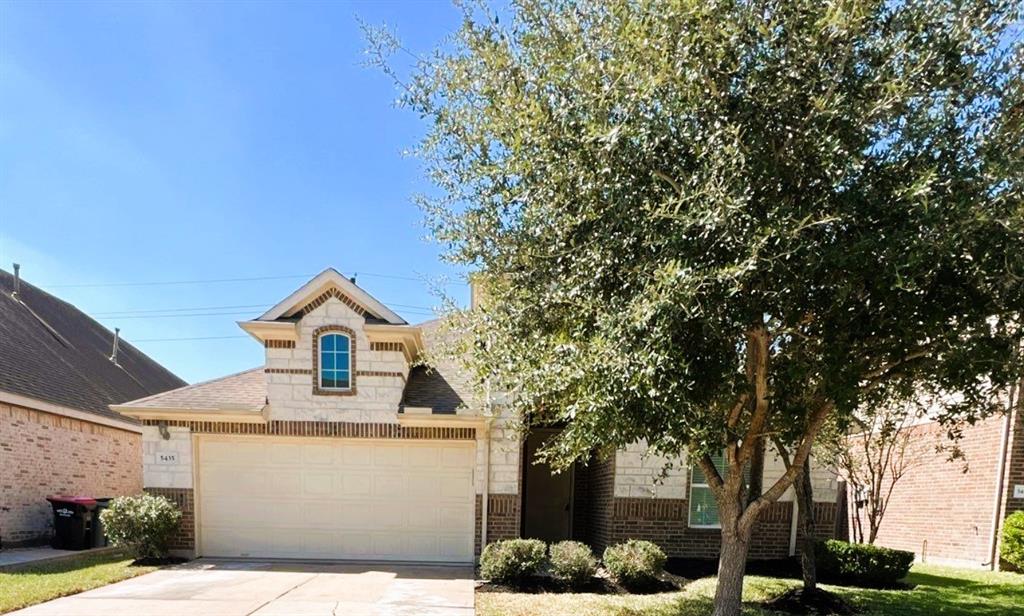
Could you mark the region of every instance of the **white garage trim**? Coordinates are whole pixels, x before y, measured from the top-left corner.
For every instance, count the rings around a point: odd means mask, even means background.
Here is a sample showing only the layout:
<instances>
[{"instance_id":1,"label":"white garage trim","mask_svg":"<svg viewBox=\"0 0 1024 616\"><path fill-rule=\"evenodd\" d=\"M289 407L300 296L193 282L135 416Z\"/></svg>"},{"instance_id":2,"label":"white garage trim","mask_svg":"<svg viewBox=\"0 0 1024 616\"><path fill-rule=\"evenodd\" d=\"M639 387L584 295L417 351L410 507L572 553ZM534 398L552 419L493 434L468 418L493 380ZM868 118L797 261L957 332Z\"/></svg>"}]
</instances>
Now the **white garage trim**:
<instances>
[{"instance_id":1,"label":"white garage trim","mask_svg":"<svg viewBox=\"0 0 1024 616\"><path fill-rule=\"evenodd\" d=\"M195 520L196 553L201 556L472 563L475 534L475 441L408 439L359 439L220 435L194 435Z\"/></svg>"}]
</instances>

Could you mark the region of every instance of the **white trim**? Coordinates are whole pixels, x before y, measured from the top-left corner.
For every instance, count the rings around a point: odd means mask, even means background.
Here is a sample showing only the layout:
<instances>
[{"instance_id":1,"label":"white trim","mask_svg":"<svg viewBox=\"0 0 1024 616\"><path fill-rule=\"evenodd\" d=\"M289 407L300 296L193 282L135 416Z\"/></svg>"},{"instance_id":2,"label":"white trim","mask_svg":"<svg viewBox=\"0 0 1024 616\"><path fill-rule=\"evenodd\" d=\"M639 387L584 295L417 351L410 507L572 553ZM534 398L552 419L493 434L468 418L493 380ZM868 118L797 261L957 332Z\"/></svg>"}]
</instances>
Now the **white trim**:
<instances>
[{"instance_id":1,"label":"white trim","mask_svg":"<svg viewBox=\"0 0 1024 616\"><path fill-rule=\"evenodd\" d=\"M122 414L139 419L193 420L198 421L229 421L243 423L268 423L263 412L264 408L252 410L216 409L151 408L153 407L139 408L124 407L119 405L112 405L111 408Z\"/></svg>"},{"instance_id":2,"label":"white trim","mask_svg":"<svg viewBox=\"0 0 1024 616\"><path fill-rule=\"evenodd\" d=\"M0 390L0 402L14 405L34 410L67 417L86 422L102 425L135 433L142 434L141 426L127 421L103 416L75 409L10 392Z\"/></svg>"},{"instance_id":3,"label":"white trim","mask_svg":"<svg viewBox=\"0 0 1024 616\"><path fill-rule=\"evenodd\" d=\"M255 320L260 321L273 321L288 314L301 306L307 297L320 293L324 287L332 285L338 287L347 295L376 316L396 325L406 325L406 321L383 304L371 296L346 277L329 267Z\"/></svg>"}]
</instances>

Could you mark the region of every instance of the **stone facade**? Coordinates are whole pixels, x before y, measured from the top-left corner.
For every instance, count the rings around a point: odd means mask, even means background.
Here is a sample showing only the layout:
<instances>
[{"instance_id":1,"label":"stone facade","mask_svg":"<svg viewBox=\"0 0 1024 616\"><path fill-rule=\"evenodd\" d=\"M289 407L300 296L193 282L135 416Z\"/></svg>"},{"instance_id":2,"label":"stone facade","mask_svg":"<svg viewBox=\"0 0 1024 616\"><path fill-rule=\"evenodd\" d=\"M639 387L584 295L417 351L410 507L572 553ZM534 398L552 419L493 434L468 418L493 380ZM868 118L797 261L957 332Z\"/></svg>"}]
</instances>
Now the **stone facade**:
<instances>
[{"instance_id":1,"label":"stone facade","mask_svg":"<svg viewBox=\"0 0 1024 616\"><path fill-rule=\"evenodd\" d=\"M52 510L45 497L56 494L67 494L109 497L140 493L143 486L141 434L20 406L0 404L0 538L5 546L36 543L48 540L52 533Z\"/></svg>"},{"instance_id":2,"label":"stone facade","mask_svg":"<svg viewBox=\"0 0 1024 616\"><path fill-rule=\"evenodd\" d=\"M1013 415L1000 510L995 516L997 475L1002 444L1004 420L1002 416L993 417L966 428L959 443L964 459L950 461L948 451L935 451L935 445L944 441L945 431L936 422L915 426L916 460L895 486L876 541L878 545L914 552L920 561L978 567L991 565L993 519L1001 529L1002 520L1011 512L1024 509L1024 498L1013 498L1014 485L1024 485L1024 426L1019 408ZM851 519L858 514L855 493L848 496ZM867 517L862 515L862 523L867 533Z\"/></svg>"},{"instance_id":3,"label":"stone facade","mask_svg":"<svg viewBox=\"0 0 1024 616\"><path fill-rule=\"evenodd\" d=\"M397 422L396 413L410 368L400 347L385 345L371 345L365 331L365 315L336 295L328 295L325 300L314 299L315 307L303 315L298 325L299 335L293 346L265 345L267 384L271 420L364 422L368 423ZM330 330L323 328L342 328L353 337L350 349L352 360L352 394L340 397L318 390L314 350L318 333Z\"/></svg>"}]
</instances>

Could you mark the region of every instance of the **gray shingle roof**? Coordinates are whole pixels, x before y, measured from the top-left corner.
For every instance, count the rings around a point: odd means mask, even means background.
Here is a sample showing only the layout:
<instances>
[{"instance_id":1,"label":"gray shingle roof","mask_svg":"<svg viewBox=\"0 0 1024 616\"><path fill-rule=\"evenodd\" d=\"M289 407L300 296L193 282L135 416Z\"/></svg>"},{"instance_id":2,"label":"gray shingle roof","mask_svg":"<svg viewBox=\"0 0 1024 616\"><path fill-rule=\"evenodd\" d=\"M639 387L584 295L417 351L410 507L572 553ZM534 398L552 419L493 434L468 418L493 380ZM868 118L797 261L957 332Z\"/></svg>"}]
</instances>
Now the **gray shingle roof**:
<instances>
[{"instance_id":1,"label":"gray shingle roof","mask_svg":"<svg viewBox=\"0 0 1024 616\"><path fill-rule=\"evenodd\" d=\"M464 371L455 360L437 353L442 336L451 336L451 332L443 332L441 319L437 319L420 324L424 343L428 351L435 350L431 365L412 367L403 394L400 408L409 407L424 407L431 408L434 414L453 414L461 406L472 406L473 395L471 387Z\"/></svg>"},{"instance_id":2,"label":"gray shingle roof","mask_svg":"<svg viewBox=\"0 0 1024 616\"><path fill-rule=\"evenodd\" d=\"M260 411L266 403L267 393L266 381L263 366L239 373L187 386L129 402L127 406L141 409L226 410Z\"/></svg>"},{"instance_id":3,"label":"gray shingle roof","mask_svg":"<svg viewBox=\"0 0 1024 616\"><path fill-rule=\"evenodd\" d=\"M113 333L70 304L21 280L18 299L12 296L14 276L0 269L0 390L10 392L106 417L125 419L107 406L183 386L185 382L124 340L119 343L118 361L116 365L108 359L112 349Z\"/></svg>"}]
</instances>

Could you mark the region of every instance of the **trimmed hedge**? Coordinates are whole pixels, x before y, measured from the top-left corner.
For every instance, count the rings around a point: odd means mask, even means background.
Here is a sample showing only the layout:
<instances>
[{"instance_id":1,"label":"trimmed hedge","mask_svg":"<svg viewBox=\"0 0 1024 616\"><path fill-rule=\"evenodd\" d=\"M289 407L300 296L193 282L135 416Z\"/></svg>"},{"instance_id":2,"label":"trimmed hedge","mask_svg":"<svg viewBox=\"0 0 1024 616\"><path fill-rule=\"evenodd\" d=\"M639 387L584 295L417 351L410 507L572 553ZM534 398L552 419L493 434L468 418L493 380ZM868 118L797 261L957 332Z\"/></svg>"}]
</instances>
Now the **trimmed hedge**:
<instances>
[{"instance_id":1,"label":"trimmed hedge","mask_svg":"<svg viewBox=\"0 0 1024 616\"><path fill-rule=\"evenodd\" d=\"M537 573L546 562L546 545L543 541L532 539L511 539L490 543L484 549L480 558L480 574L482 578L503 584L520 585L526 580Z\"/></svg>"},{"instance_id":2,"label":"trimmed hedge","mask_svg":"<svg viewBox=\"0 0 1024 616\"><path fill-rule=\"evenodd\" d=\"M146 494L136 496L125 496L114 498L100 516L106 534L113 545L127 549L137 559L153 558L158 559L167 557L170 540L177 529L182 515L177 506L165 497Z\"/></svg>"},{"instance_id":3,"label":"trimmed hedge","mask_svg":"<svg viewBox=\"0 0 1024 616\"><path fill-rule=\"evenodd\" d=\"M605 551L602 559L605 567L611 575L618 583L627 588L638 588L649 587L657 582L667 560L665 555L661 548L652 542L639 540L628 540L626 542L608 547Z\"/></svg>"},{"instance_id":4,"label":"trimmed hedge","mask_svg":"<svg viewBox=\"0 0 1024 616\"><path fill-rule=\"evenodd\" d=\"M823 579L852 585L875 586L892 586L907 575L914 560L914 553L866 544L856 544L835 540L827 540L816 544L816 565Z\"/></svg>"},{"instance_id":5,"label":"trimmed hedge","mask_svg":"<svg viewBox=\"0 0 1024 616\"><path fill-rule=\"evenodd\" d=\"M550 545L550 569L552 576L572 588L577 588L587 584L597 571L597 562L590 547L577 541L563 541Z\"/></svg>"},{"instance_id":6,"label":"trimmed hedge","mask_svg":"<svg viewBox=\"0 0 1024 616\"><path fill-rule=\"evenodd\" d=\"M1007 517L1004 522L1002 533L1000 554L1002 559L1020 571L1024 571L1024 511L1018 511Z\"/></svg>"}]
</instances>

